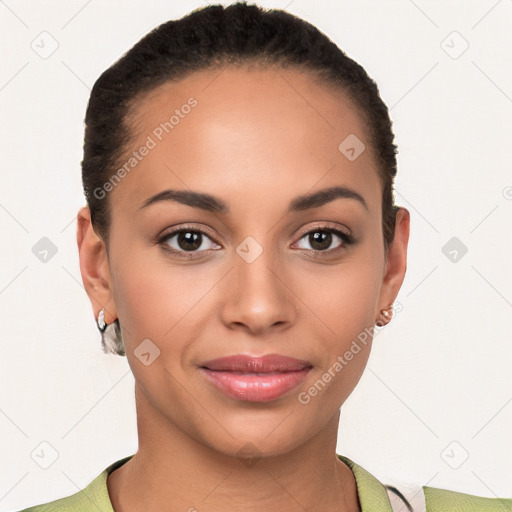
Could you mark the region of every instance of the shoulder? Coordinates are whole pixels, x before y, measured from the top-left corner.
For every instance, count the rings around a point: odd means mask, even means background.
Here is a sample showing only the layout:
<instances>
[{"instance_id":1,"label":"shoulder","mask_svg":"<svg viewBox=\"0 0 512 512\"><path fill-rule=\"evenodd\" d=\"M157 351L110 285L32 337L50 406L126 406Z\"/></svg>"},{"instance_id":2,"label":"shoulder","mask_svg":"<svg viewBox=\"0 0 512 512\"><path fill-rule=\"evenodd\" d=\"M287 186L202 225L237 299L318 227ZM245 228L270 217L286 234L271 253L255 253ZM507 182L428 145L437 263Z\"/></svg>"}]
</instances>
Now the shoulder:
<instances>
[{"instance_id":1,"label":"shoulder","mask_svg":"<svg viewBox=\"0 0 512 512\"><path fill-rule=\"evenodd\" d=\"M425 496L426 508L427 512L512 512L512 498L489 498L472 495L444 489L424 486L423 488Z\"/></svg>"},{"instance_id":2,"label":"shoulder","mask_svg":"<svg viewBox=\"0 0 512 512\"><path fill-rule=\"evenodd\" d=\"M512 512L512 498L487 498L439 488L424 486L420 484L395 480L392 486L380 481L364 468L346 456L337 454L338 458L347 464L353 472L356 480L360 504L363 512L377 510L381 512L392 512L396 511L405 512Z\"/></svg>"},{"instance_id":3,"label":"shoulder","mask_svg":"<svg viewBox=\"0 0 512 512\"><path fill-rule=\"evenodd\" d=\"M102 472L84 489L72 495L65 497L46 503L30 507L19 512L85 512L92 510L106 511L110 512L113 508L106 508L105 503L109 504L107 487L106 486L106 473ZM106 496L108 501L105 502Z\"/></svg>"},{"instance_id":4,"label":"shoulder","mask_svg":"<svg viewBox=\"0 0 512 512\"><path fill-rule=\"evenodd\" d=\"M441 488L437 488L408 483L403 483L392 486L383 484L387 491L393 511L402 511L407 510L411 512L512 512L512 499L508 498L491 498L468 494Z\"/></svg>"},{"instance_id":5,"label":"shoulder","mask_svg":"<svg viewBox=\"0 0 512 512\"><path fill-rule=\"evenodd\" d=\"M87 509L83 507L79 509L73 502L74 495L72 496L66 497L58 500L35 506L24 509L20 512L73 512L81 510L85 511Z\"/></svg>"},{"instance_id":6,"label":"shoulder","mask_svg":"<svg viewBox=\"0 0 512 512\"><path fill-rule=\"evenodd\" d=\"M130 455L113 463L106 468L83 489L72 495L65 497L46 503L30 507L19 512L88 512L92 511L99 512L114 512L110 499L107 486L107 478L109 474L130 459L134 455Z\"/></svg>"}]
</instances>

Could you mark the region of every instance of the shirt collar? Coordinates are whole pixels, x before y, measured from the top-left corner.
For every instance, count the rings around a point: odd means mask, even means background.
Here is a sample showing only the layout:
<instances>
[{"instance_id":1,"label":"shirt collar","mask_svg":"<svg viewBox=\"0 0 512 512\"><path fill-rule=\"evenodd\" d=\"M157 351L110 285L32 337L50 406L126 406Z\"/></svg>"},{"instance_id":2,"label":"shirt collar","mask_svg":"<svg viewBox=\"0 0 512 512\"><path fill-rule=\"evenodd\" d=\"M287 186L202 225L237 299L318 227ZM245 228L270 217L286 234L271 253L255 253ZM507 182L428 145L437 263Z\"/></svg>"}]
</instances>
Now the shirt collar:
<instances>
[{"instance_id":1,"label":"shirt collar","mask_svg":"<svg viewBox=\"0 0 512 512\"><path fill-rule=\"evenodd\" d=\"M356 481L358 496L362 512L368 511L379 510L379 512L393 512L391 507L386 489L376 478L363 468L347 457L342 455L337 454L337 457L349 467L353 473ZM108 492L107 483L107 476L134 456L130 455L115 462L110 465L90 483L88 487L81 492L95 496L95 501L100 510L107 512L114 512Z\"/></svg>"}]
</instances>

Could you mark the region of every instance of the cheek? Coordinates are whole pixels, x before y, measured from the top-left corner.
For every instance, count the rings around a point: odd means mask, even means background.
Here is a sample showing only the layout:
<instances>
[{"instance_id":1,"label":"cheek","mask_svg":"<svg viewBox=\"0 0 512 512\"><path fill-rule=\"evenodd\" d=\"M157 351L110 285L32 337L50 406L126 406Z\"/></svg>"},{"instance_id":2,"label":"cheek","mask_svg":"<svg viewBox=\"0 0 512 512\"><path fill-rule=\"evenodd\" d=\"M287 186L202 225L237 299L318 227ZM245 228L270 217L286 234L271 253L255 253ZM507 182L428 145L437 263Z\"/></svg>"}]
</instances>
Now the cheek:
<instances>
[{"instance_id":1,"label":"cheek","mask_svg":"<svg viewBox=\"0 0 512 512\"><path fill-rule=\"evenodd\" d=\"M379 288L377 280L372 278L372 273L356 272L354 268L347 268L329 280L329 293L316 294L316 302L312 301L313 306L329 329L324 331L329 341L328 346L331 360L344 353L354 341L363 338L362 333L374 324L374 315L373 308Z\"/></svg>"},{"instance_id":2,"label":"cheek","mask_svg":"<svg viewBox=\"0 0 512 512\"><path fill-rule=\"evenodd\" d=\"M324 332L332 335L336 338L346 340L348 336L357 335L360 330L374 324L375 307L377 303L382 282L382 274L383 254L380 258L371 247L355 252L346 258L338 265L315 268L303 274L301 278L303 285L301 294L313 314L323 321Z\"/></svg>"},{"instance_id":3,"label":"cheek","mask_svg":"<svg viewBox=\"0 0 512 512\"><path fill-rule=\"evenodd\" d=\"M172 327L169 311L175 311L179 304L179 287L172 271L162 274L161 265L155 261L155 249L148 249L134 244L129 247L120 240L116 240L116 250L112 252L111 274L114 298L118 315L123 329L123 337L126 348L133 348L145 338L157 339L163 329Z\"/></svg>"},{"instance_id":4,"label":"cheek","mask_svg":"<svg viewBox=\"0 0 512 512\"><path fill-rule=\"evenodd\" d=\"M147 338L154 341L161 350L176 352L180 350L179 339L187 339L187 331L193 328L193 324L201 308L196 307L203 302L206 294L215 286L220 277L210 268L188 265L170 264L158 250L154 248L134 248L130 251L118 251L118 257L113 258L112 272L113 292L117 310L123 330L123 337L127 350L134 350L141 341Z\"/></svg>"},{"instance_id":5,"label":"cheek","mask_svg":"<svg viewBox=\"0 0 512 512\"><path fill-rule=\"evenodd\" d=\"M375 309L378 302L380 288L382 284L382 270L384 252L380 253L377 248L368 247L345 259L341 265L328 268L320 273L318 269L304 281L305 287L302 292L311 313L313 331L321 345L321 364L313 379L316 383L319 379L328 384L322 392L323 399L316 401L319 408L321 402L329 397L338 403L342 403L352 391L364 371L370 352L375 321ZM319 382L316 389L323 389Z\"/></svg>"}]
</instances>

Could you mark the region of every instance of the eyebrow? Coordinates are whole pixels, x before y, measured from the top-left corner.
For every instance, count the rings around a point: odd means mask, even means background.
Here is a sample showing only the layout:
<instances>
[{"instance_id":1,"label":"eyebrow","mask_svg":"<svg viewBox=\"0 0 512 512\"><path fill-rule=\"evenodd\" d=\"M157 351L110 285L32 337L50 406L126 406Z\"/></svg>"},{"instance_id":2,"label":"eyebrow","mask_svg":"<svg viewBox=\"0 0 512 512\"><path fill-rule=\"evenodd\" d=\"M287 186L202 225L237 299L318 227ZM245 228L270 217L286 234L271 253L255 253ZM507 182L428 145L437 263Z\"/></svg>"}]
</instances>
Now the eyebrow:
<instances>
[{"instance_id":1,"label":"eyebrow","mask_svg":"<svg viewBox=\"0 0 512 512\"><path fill-rule=\"evenodd\" d=\"M226 214L230 213L229 206L222 200L210 194L186 190L175 190L167 189L151 197L144 202L139 209L142 209L159 202L164 201L172 201L211 212ZM335 186L297 197L290 202L288 209L288 213L296 212L319 207L332 201L340 198L357 200L368 210L367 204L364 198L356 191L346 186Z\"/></svg>"}]
</instances>

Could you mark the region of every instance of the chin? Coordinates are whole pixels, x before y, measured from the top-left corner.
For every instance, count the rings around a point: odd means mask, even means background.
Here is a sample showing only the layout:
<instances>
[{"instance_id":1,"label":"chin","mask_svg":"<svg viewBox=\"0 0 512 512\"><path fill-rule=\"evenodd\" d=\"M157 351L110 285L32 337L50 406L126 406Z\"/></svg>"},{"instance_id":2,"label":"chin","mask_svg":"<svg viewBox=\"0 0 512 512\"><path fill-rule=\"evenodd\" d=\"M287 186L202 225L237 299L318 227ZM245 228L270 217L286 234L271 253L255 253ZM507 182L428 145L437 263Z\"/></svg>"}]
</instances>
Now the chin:
<instances>
[{"instance_id":1,"label":"chin","mask_svg":"<svg viewBox=\"0 0 512 512\"><path fill-rule=\"evenodd\" d=\"M235 430L231 428L218 433L221 438L217 437L213 438L211 430L206 434L207 438L202 441L214 450L228 457L234 457L251 464L263 457L270 457L279 456L288 453L307 441L307 438L302 439L294 432L291 431L289 427L285 428L275 428L286 415L283 415L278 422L266 423L261 422L259 426L249 430L242 428ZM297 427L297 431L304 435L304 430Z\"/></svg>"}]
</instances>

